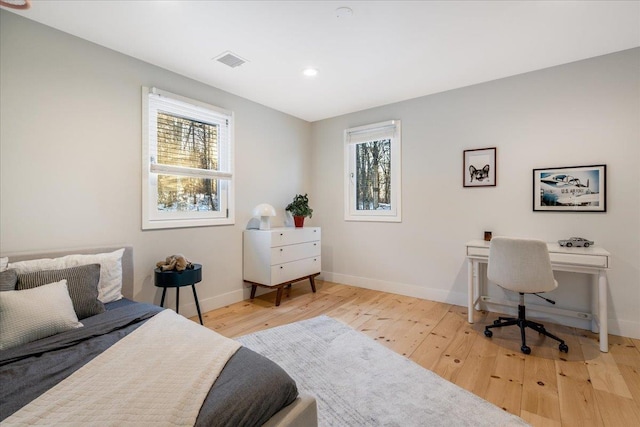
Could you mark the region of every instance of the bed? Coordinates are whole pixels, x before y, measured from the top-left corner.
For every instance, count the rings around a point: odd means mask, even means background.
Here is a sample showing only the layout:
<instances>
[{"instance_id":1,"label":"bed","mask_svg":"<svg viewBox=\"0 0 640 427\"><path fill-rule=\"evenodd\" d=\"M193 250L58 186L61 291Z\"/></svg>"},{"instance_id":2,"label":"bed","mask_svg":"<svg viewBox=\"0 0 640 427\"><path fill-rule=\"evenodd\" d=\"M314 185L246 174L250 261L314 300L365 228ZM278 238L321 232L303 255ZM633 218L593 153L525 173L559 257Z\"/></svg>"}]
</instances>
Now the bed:
<instances>
[{"instance_id":1,"label":"bed","mask_svg":"<svg viewBox=\"0 0 640 427\"><path fill-rule=\"evenodd\" d=\"M178 393L178 388L185 386L180 379L190 375L198 381L205 377L216 376L201 397L185 399L192 406L197 404L195 422L185 422L198 426L317 426L317 409L315 399L311 396L298 394L295 382L274 362L244 347L229 350L230 357L213 362L217 357L213 352L198 350L195 336L227 340L225 345L235 346L231 341L208 330L169 311L153 305L133 301L133 252L131 247L123 246L38 253L7 254L9 263L0 274L0 314L4 329L14 297L32 299L30 292L62 292L59 288L66 289L71 297L58 305L76 313L78 324L52 335L22 343L23 336L16 337L18 344L4 338L10 335L4 330L0 349L0 424L20 423L22 414L37 411L38 405L44 408L37 419L46 425L56 418L55 408L61 400L75 400L63 412L64 418L75 411L88 422L95 422L108 415L113 424L119 424L123 419L137 425L162 413L163 408L157 408L156 395ZM168 344L153 336L152 323L163 335L174 329L176 336L195 348L182 363L177 363L164 349L185 348L171 338ZM93 278L97 267L100 272L100 283L90 296L78 297L76 286L78 270ZM50 268L52 264L32 265L38 259L68 260L63 267ZM144 388L133 396L126 395L128 379ZM150 354L136 355L136 351L153 351L154 345L165 345L155 360ZM106 377L100 377L100 362L118 364L117 374L113 367L103 367ZM55 301L55 296L49 296L38 305L43 311ZM35 283L59 278L66 274L65 280L43 286ZM117 252L118 263L110 266L101 256L108 254L111 261ZM151 399L151 403L142 399L137 413L133 412L134 398ZM107 415L92 412L102 403L108 408ZM103 286L103 279L108 280L115 276L113 289ZM41 268L36 273L24 269L24 261L31 261L30 268ZM81 392L77 385L86 383L95 388ZM220 364L219 373L212 374L209 369L215 363ZM14 286L19 290L8 293L16 276L21 279ZM149 384L142 384L134 375L144 375ZM166 408L182 416L182 407ZM93 306L95 296L107 302ZM183 420L175 423L167 421L162 424L185 424ZM83 264L87 259L100 262ZM39 312L26 319L43 315ZM183 326L188 327L190 332L183 332ZM172 378L173 371L181 376ZM106 398L97 394L101 389ZM55 401L47 404L46 397Z\"/></svg>"}]
</instances>

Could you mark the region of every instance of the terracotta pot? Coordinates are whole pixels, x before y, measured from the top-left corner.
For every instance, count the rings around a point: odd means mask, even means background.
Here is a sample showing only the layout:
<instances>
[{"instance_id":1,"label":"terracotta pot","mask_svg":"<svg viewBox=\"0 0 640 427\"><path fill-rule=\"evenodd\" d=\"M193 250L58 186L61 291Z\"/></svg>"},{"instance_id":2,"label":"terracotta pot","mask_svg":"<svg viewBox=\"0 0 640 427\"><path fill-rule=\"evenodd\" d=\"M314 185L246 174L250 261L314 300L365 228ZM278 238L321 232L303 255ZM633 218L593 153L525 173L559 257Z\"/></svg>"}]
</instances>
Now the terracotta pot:
<instances>
[{"instance_id":1,"label":"terracotta pot","mask_svg":"<svg viewBox=\"0 0 640 427\"><path fill-rule=\"evenodd\" d=\"M303 216L294 216L294 221L295 227L299 227L297 228L303 227L305 217Z\"/></svg>"}]
</instances>

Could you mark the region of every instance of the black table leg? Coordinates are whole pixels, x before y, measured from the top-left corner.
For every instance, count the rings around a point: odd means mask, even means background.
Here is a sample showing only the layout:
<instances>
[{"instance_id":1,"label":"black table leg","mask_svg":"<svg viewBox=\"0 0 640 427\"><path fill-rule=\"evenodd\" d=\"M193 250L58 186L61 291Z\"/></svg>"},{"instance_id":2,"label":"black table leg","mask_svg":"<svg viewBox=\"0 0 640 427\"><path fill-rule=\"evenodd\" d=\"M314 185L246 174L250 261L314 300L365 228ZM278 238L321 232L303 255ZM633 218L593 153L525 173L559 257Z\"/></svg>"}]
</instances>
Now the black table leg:
<instances>
[{"instance_id":1,"label":"black table leg","mask_svg":"<svg viewBox=\"0 0 640 427\"><path fill-rule=\"evenodd\" d=\"M199 304L198 298L196 293L195 284L193 284L192 287L194 298L197 310L200 323L203 325L203 322Z\"/></svg>"},{"instance_id":2,"label":"black table leg","mask_svg":"<svg viewBox=\"0 0 640 427\"><path fill-rule=\"evenodd\" d=\"M179 314L179 287L176 287L176 313Z\"/></svg>"},{"instance_id":3,"label":"black table leg","mask_svg":"<svg viewBox=\"0 0 640 427\"><path fill-rule=\"evenodd\" d=\"M164 287L163 290L161 298L161 302L160 306L162 307L164 306L164 302L166 293L166 289L168 288Z\"/></svg>"}]
</instances>

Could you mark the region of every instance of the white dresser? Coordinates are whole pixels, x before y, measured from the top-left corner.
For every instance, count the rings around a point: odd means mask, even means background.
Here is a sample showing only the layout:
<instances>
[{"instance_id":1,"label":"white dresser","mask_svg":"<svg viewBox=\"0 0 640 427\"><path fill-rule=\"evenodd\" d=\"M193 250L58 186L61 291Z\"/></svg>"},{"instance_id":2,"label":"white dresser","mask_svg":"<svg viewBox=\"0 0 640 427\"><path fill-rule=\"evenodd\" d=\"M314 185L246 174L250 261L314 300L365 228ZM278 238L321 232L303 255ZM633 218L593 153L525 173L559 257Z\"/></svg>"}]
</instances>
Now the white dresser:
<instances>
[{"instance_id":1,"label":"white dresser","mask_svg":"<svg viewBox=\"0 0 640 427\"><path fill-rule=\"evenodd\" d=\"M255 298L256 286L277 288L276 307L280 304L283 288L291 283L305 279L309 279L313 292L315 292L314 277L321 273L321 229L317 227L303 227L301 228L276 228L268 230L245 230L243 236L243 279L252 285L251 298Z\"/></svg>"}]
</instances>

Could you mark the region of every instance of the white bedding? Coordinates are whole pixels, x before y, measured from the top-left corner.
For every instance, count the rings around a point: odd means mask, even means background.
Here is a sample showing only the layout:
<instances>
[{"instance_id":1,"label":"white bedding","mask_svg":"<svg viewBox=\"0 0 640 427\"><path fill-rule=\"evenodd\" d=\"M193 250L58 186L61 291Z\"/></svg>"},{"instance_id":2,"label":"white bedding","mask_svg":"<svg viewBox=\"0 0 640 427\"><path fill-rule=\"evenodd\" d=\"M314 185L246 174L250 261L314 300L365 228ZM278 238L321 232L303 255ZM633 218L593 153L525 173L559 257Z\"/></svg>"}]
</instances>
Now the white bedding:
<instances>
[{"instance_id":1,"label":"white bedding","mask_svg":"<svg viewBox=\"0 0 640 427\"><path fill-rule=\"evenodd\" d=\"M60 383L5 420L2 425L91 425L136 426L193 426L206 395L229 359L241 347L239 343L200 326L170 310L164 310Z\"/></svg>"}]
</instances>

